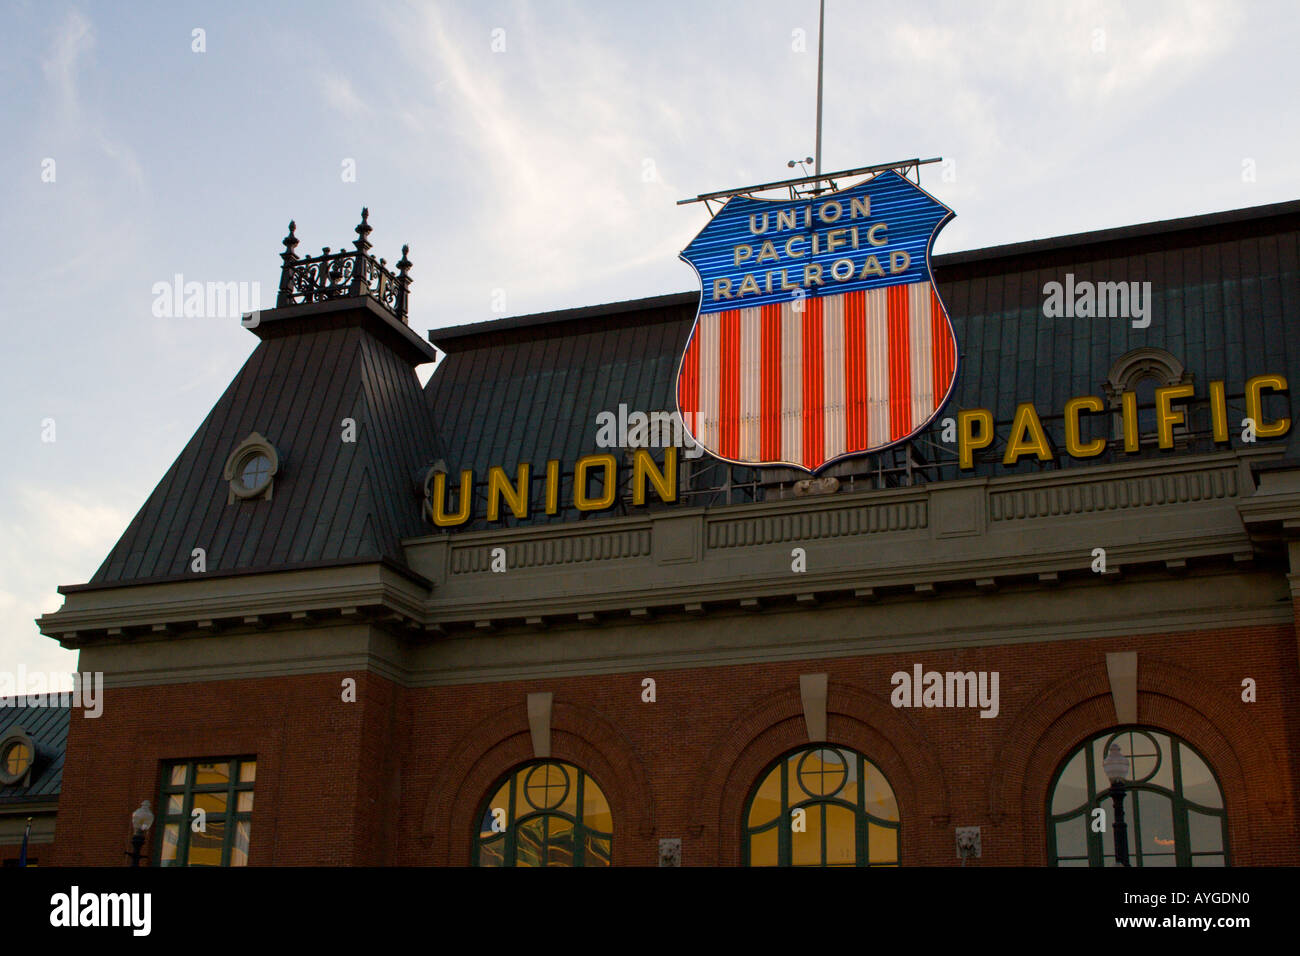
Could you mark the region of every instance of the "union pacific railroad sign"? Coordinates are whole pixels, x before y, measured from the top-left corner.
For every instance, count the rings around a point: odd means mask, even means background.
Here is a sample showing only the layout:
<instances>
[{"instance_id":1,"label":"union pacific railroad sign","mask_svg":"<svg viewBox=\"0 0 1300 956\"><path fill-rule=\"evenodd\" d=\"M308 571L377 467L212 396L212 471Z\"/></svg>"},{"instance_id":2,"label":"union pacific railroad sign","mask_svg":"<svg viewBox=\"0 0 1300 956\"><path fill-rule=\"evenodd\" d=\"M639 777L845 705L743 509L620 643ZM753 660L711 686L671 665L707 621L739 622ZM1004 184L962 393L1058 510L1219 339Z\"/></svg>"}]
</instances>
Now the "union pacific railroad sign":
<instances>
[{"instance_id":1,"label":"union pacific railroad sign","mask_svg":"<svg viewBox=\"0 0 1300 956\"><path fill-rule=\"evenodd\" d=\"M956 383L957 347L951 323L934 286L928 260L934 237L954 212L899 173L889 169L846 190L780 201L733 195L681 254L701 278L702 294L698 315L679 367L676 392L681 415L694 440L719 459L754 466L791 466L815 473L838 459L878 451L915 435L938 415Z\"/></svg>"}]
</instances>

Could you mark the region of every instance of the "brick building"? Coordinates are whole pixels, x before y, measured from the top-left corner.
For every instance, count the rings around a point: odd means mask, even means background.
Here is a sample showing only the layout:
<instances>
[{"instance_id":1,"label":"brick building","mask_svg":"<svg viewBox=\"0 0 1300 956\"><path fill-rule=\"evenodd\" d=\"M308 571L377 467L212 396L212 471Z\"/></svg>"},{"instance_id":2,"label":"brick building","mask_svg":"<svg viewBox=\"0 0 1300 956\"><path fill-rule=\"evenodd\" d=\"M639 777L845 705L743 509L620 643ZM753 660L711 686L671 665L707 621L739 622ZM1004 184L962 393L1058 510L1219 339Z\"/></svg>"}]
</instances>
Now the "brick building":
<instances>
[{"instance_id":1,"label":"brick building","mask_svg":"<svg viewBox=\"0 0 1300 956\"><path fill-rule=\"evenodd\" d=\"M394 272L372 258L364 217L353 251L299 260L290 230L278 306L249 323L258 345L91 581L62 588L64 607L40 619L41 632L80 652L80 670L105 673L103 716L69 724L53 863L118 865L141 799L158 811L145 848L156 865L743 864L1110 865L1125 851L1091 823L1121 798L1132 865L1300 865L1300 642L1297 637L1300 483L1286 382L1300 374L1300 202L935 257L934 272L960 348L957 384L944 414L913 440L820 473L748 468L637 441L599 442L600 415L674 410L674 379L700 297L692 293L442 329L422 339L406 325L411 266L404 253ZM1151 281L1151 320L1045 317L1043 288L1067 281ZM1029 402L1046 433L1047 453L1007 458ZM955 433L979 425L981 408L993 430L963 468ZM1119 795L1103 765L1114 743L1124 761ZM445 355L424 388L414 369L439 357Z\"/></svg>"}]
</instances>

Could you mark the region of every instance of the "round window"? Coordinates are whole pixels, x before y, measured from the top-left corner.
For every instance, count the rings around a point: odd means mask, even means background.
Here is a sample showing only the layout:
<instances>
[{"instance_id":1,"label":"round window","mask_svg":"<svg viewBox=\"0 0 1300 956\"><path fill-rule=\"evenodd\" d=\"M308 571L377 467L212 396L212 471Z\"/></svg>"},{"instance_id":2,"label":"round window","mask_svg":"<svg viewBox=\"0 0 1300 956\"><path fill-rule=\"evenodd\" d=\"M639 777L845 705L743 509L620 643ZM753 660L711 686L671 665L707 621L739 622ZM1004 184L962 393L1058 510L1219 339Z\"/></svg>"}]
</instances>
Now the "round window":
<instances>
[{"instance_id":1,"label":"round window","mask_svg":"<svg viewBox=\"0 0 1300 956\"><path fill-rule=\"evenodd\" d=\"M244 460L240 469L240 480L245 490L251 493L261 490L269 481L271 472L271 463L267 456L259 452L251 455Z\"/></svg>"},{"instance_id":2,"label":"round window","mask_svg":"<svg viewBox=\"0 0 1300 956\"><path fill-rule=\"evenodd\" d=\"M31 750L24 742L18 741L11 744L4 750L2 762L5 775L11 778L15 778L24 774L30 765L32 756Z\"/></svg>"}]
</instances>

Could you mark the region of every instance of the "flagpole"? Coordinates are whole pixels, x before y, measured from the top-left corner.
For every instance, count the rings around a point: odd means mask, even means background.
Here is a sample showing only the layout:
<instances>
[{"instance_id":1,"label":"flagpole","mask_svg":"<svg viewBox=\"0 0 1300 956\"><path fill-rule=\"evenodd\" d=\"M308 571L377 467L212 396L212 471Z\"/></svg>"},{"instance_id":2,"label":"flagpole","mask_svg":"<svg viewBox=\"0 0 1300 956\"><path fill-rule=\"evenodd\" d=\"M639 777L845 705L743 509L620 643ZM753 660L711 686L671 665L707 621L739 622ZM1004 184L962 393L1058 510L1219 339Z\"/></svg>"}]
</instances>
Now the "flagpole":
<instances>
[{"instance_id":1,"label":"flagpole","mask_svg":"<svg viewBox=\"0 0 1300 956\"><path fill-rule=\"evenodd\" d=\"M815 154L815 175L820 178L822 166L822 118L823 82L824 25L825 0L819 0L819 30L817 76L816 127ZM820 192L820 182L816 186Z\"/></svg>"},{"instance_id":2,"label":"flagpole","mask_svg":"<svg viewBox=\"0 0 1300 956\"><path fill-rule=\"evenodd\" d=\"M26 826L21 847L18 865L18 867L27 867L27 857L32 818L30 816L26 818Z\"/></svg>"}]
</instances>

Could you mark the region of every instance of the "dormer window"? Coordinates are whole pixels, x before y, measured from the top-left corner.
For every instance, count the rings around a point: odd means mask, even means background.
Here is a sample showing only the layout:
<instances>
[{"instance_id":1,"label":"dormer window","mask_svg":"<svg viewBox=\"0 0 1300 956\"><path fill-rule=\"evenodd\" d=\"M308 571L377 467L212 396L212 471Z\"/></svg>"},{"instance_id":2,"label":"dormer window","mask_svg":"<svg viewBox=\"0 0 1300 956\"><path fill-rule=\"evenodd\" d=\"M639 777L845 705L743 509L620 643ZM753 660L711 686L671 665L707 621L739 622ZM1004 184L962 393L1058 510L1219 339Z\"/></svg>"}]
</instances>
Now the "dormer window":
<instances>
[{"instance_id":1,"label":"dormer window","mask_svg":"<svg viewBox=\"0 0 1300 956\"><path fill-rule=\"evenodd\" d=\"M229 484L228 504L238 500L261 499L270 500L274 478L278 470L279 462L278 454L273 446L259 433L254 432L235 449L227 460L224 475Z\"/></svg>"},{"instance_id":2,"label":"dormer window","mask_svg":"<svg viewBox=\"0 0 1300 956\"><path fill-rule=\"evenodd\" d=\"M35 753L35 747L30 737L18 727L0 742L0 784L9 785L20 783L28 773L32 766Z\"/></svg>"}]
</instances>

